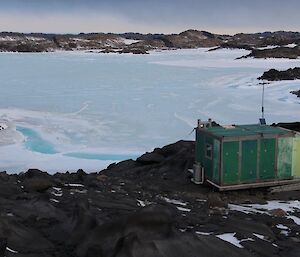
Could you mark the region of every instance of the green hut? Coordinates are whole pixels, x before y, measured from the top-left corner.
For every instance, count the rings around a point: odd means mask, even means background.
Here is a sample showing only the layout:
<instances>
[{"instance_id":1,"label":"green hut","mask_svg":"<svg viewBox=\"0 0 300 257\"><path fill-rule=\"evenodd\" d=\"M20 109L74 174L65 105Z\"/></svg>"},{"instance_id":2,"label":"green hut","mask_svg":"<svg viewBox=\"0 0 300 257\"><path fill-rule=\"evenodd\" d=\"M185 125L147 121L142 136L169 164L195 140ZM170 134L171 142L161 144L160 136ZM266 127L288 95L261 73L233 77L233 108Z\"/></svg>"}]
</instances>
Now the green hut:
<instances>
[{"instance_id":1,"label":"green hut","mask_svg":"<svg viewBox=\"0 0 300 257\"><path fill-rule=\"evenodd\" d=\"M222 190L227 190L276 185L289 183L294 177L299 176L300 170L299 161L300 157L299 146L299 134L293 131L282 128L256 124L252 125L242 125L222 126L212 127L210 122L206 123L198 122L198 126L196 130L196 151L193 182L198 183L206 182Z\"/></svg>"}]
</instances>

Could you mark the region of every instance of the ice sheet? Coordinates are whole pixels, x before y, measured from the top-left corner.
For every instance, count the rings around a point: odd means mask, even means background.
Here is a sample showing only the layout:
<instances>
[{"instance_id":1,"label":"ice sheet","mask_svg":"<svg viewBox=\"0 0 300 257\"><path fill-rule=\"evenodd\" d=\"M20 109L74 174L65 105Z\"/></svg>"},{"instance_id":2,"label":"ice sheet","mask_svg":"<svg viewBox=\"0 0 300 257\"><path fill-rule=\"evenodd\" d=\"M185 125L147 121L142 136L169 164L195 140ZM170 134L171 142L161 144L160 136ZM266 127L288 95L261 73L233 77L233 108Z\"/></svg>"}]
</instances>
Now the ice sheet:
<instances>
[{"instance_id":1,"label":"ice sheet","mask_svg":"<svg viewBox=\"0 0 300 257\"><path fill-rule=\"evenodd\" d=\"M208 53L206 49L184 50L153 52L149 55L110 55L79 52L65 52L32 54L0 53L1 96L0 107L0 123L4 120L11 124L11 129L0 132L1 170L18 171L31 167L61 171L81 168L94 171L105 167L110 162L128 158L181 139L194 139L194 134L189 135L195 125L198 118L205 119L210 117L221 123L256 123L260 114L261 86L256 78L269 68L288 68L300 66L300 60L273 59L267 60L258 60L252 59L234 60L239 56L247 54L246 50L219 50ZM276 82L266 85L265 109L267 122L294 121L299 119L300 108L299 99L288 92L299 89L299 80L290 82ZM43 143L48 153L32 145L32 139L38 140L38 144ZM17 132L16 127L24 128L28 131ZM51 144L53 151L48 150ZM20 158L15 158L17 152Z\"/></svg>"}]
</instances>

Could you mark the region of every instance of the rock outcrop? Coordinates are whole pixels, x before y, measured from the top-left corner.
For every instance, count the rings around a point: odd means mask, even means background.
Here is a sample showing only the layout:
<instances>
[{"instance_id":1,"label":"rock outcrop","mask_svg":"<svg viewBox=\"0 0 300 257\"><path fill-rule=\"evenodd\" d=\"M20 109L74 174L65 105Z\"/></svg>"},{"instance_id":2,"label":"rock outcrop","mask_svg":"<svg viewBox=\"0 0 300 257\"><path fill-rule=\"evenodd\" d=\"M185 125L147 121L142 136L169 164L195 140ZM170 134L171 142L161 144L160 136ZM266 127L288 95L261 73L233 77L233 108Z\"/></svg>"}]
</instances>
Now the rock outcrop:
<instances>
[{"instance_id":1,"label":"rock outcrop","mask_svg":"<svg viewBox=\"0 0 300 257\"><path fill-rule=\"evenodd\" d=\"M263 80L274 81L289 80L293 80L300 79L300 68L298 67L295 68L291 68L287 70L281 71L279 71L275 69L271 69L268 71L264 72L262 76L257 79Z\"/></svg>"},{"instance_id":2,"label":"rock outcrop","mask_svg":"<svg viewBox=\"0 0 300 257\"><path fill-rule=\"evenodd\" d=\"M253 49L249 55L243 56L237 59L253 57L254 58L279 58L298 59L296 58L300 57L300 47L298 46L292 48L290 47L277 47L269 49Z\"/></svg>"},{"instance_id":3,"label":"rock outcrop","mask_svg":"<svg viewBox=\"0 0 300 257\"><path fill-rule=\"evenodd\" d=\"M300 90L295 90L297 91L292 91L290 92L298 97L300 97Z\"/></svg>"},{"instance_id":4,"label":"rock outcrop","mask_svg":"<svg viewBox=\"0 0 300 257\"><path fill-rule=\"evenodd\" d=\"M204 31L191 30L187 30L187 31L181 33L177 35L167 35L160 38L165 44L166 47L179 49L186 48L190 48L209 47L213 47L221 45L222 41L223 40L219 39L217 35Z\"/></svg>"}]
</instances>

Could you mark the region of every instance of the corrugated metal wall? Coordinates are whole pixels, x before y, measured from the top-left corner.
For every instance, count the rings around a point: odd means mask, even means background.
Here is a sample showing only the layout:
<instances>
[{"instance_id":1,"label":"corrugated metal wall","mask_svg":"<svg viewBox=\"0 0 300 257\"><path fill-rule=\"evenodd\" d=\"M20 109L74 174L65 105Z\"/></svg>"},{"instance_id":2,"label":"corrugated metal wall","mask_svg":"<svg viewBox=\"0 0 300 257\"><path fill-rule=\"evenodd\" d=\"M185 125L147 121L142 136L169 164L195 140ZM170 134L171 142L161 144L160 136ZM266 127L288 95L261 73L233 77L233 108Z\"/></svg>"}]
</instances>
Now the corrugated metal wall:
<instances>
[{"instance_id":1,"label":"corrugated metal wall","mask_svg":"<svg viewBox=\"0 0 300 257\"><path fill-rule=\"evenodd\" d=\"M272 138L270 139L261 139L260 142L260 150L259 171L259 179L262 180L274 179L275 177L275 159L276 143L276 139Z\"/></svg>"},{"instance_id":2,"label":"corrugated metal wall","mask_svg":"<svg viewBox=\"0 0 300 257\"><path fill-rule=\"evenodd\" d=\"M300 178L300 137L296 137L295 139L294 137L293 152L293 160L292 171L292 175L296 178Z\"/></svg>"},{"instance_id":3,"label":"corrugated metal wall","mask_svg":"<svg viewBox=\"0 0 300 257\"><path fill-rule=\"evenodd\" d=\"M213 154L213 181L217 183L220 183L220 141L216 140L214 140L213 143L214 144L213 149L214 149Z\"/></svg>"},{"instance_id":4,"label":"corrugated metal wall","mask_svg":"<svg viewBox=\"0 0 300 257\"><path fill-rule=\"evenodd\" d=\"M212 180L213 176L213 157L214 159L213 152L213 143L214 139L211 137L205 137L205 151L204 156L205 154L204 162L204 166L206 170L205 172L205 176L211 180ZM208 158L206 155L207 151L207 146L210 146L211 148L211 158Z\"/></svg>"},{"instance_id":5,"label":"corrugated metal wall","mask_svg":"<svg viewBox=\"0 0 300 257\"><path fill-rule=\"evenodd\" d=\"M222 143L208 134L202 133L198 131L196 137L196 162L199 162L205 169L205 178L221 185L229 185L251 183L258 181L265 181L279 179L290 179L292 176L300 178L300 137L294 138L268 138L248 140L244 139L241 141L226 141ZM212 155L209 159L207 155L207 145L212 146Z\"/></svg>"},{"instance_id":6,"label":"corrugated metal wall","mask_svg":"<svg viewBox=\"0 0 300 257\"><path fill-rule=\"evenodd\" d=\"M202 165L203 165L204 161L204 139L205 141L204 133L202 133L197 130L196 131L196 155L195 160Z\"/></svg>"},{"instance_id":7,"label":"corrugated metal wall","mask_svg":"<svg viewBox=\"0 0 300 257\"><path fill-rule=\"evenodd\" d=\"M277 171L278 171L277 175L279 179L283 179L290 178L292 175L292 168L293 142L293 138L279 138L278 141L278 146L277 165Z\"/></svg>"},{"instance_id":8,"label":"corrugated metal wall","mask_svg":"<svg viewBox=\"0 0 300 257\"><path fill-rule=\"evenodd\" d=\"M241 174L240 180L242 183L249 182L255 182L257 177L257 153L258 145L257 140L244 140L246 141L242 141L242 145Z\"/></svg>"},{"instance_id":9,"label":"corrugated metal wall","mask_svg":"<svg viewBox=\"0 0 300 257\"><path fill-rule=\"evenodd\" d=\"M214 151L214 140L212 137L198 131L197 130L196 139L196 162L200 163L204 168L205 170L205 177L211 180L213 180L213 171ZM207 144L211 145L212 149L211 147L212 154L211 158L207 158L206 153L206 146Z\"/></svg>"},{"instance_id":10,"label":"corrugated metal wall","mask_svg":"<svg viewBox=\"0 0 300 257\"><path fill-rule=\"evenodd\" d=\"M237 184L239 179L239 141L232 141L230 142L224 142L223 145L223 184Z\"/></svg>"}]
</instances>

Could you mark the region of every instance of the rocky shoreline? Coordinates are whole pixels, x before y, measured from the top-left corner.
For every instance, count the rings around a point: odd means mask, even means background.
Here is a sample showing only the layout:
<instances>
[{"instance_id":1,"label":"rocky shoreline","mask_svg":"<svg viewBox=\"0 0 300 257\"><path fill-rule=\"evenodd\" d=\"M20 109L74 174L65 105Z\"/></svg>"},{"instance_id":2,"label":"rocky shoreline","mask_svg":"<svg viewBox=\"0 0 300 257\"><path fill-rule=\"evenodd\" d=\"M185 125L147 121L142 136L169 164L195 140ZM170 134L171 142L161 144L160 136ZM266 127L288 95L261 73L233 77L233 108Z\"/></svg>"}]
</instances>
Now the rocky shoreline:
<instances>
[{"instance_id":1,"label":"rocky shoreline","mask_svg":"<svg viewBox=\"0 0 300 257\"><path fill-rule=\"evenodd\" d=\"M68 51L79 50L92 51L104 53L122 53L147 54L149 50L161 49L159 50L170 49L181 49L205 47L212 47L220 45L222 41L219 36L205 31L188 30L178 34L170 34L166 35L162 34L151 34L129 33L120 34L106 33L91 33L87 34L81 33L77 35L73 35L69 34L63 35L35 33L27 34L8 32L4 32L0 33L0 52L50 52L58 50Z\"/></svg>"},{"instance_id":2,"label":"rocky shoreline","mask_svg":"<svg viewBox=\"0 0 300 257\"><path fill-rule=\"evenodd\" d=\"M271 69L268 71L264 72L262 76L258 78L259 80L276 81L289 80L293 80L300 79L300 68L298 67L294 67L296 68L291 68L287 70L281 71L275 69Z\"/></svg>"},{"instance_id":3,"label":"rocky shoreline","mask_svg":"<svg viewBox=\"0 0 300 257\"><path fill-rule=\"evenodd\" d=\"M297 91L292 91L290 92L298 97L300 97L300 90L295 90Z\"/></svg>"},{"instance_id":4,"label":"rocky shoreline","mask_svg":"<svg viewBox=\"0 0 300 257\"><path fill-rule=\"evenodd\" d=\"M87 174L81 170L76 173L58 173L53 175L37 170L30 170L24 173L9 175L4 172L0 173L0 201L1 205L0 216L0 256L43 257L61 257L130 256L134 257L175 256L271 256L297 257L300 253L299 244L300 222L300 205L293 211L281 206L299 205L299 191L275 193L271 193L266 189L257 189L220 193L207 186L201 186L191 183L188 170L194 164L194 141L179 141L177 143L156 149L152 152L144 154L135 161L129 160L110 165L107 169L97 173ZM265 211L257 210L255 204L263 204L268 202L279 206ZM291 126L300 131L299 123L282 125Z\"/></svg>"},{"instance_id":5,"label":"rocky shoreline","mask_svg":"<svg viewBox=\"0 0 300 257\"><path fill-rule=\"evenodd\" d=\"M300 47L298 46L292 48L290 47L277 47L269 49L253 49L249 55L243 56L237 59L249 58L250 57L262 59L260 58L281 58L296 59L300 57Z\"/></svg>"},{"instance_id":6,"label":"rocky shoreline","mask_svg":"<svg viewBox=\"0 0 300 257\"><path fill-rule=\"evenodd\" d=\"M67 34L63 35L57 34L53 34L33 33L27 34L11 32L4 32L0 33L0 52L37 52L68 51L79 50L106 53L123 53L146 54L151 50L190 49L203 47L212 48L211 51L222 48L237 49L244 49L252 51L249 55L242 57L267 58L299 58L300 32L288 32L282 31L247 34L243 33L239 33L234 35L223 35L211 33L206 31L192 30L191 29L177 34L152 34L130 33L117 34L109 33L93 33ZM270 46L276 46L271 49L261 49ZM287 47L292 44L295 47Z\"/></svg>"}]
</instances>

